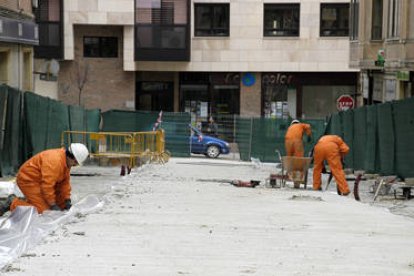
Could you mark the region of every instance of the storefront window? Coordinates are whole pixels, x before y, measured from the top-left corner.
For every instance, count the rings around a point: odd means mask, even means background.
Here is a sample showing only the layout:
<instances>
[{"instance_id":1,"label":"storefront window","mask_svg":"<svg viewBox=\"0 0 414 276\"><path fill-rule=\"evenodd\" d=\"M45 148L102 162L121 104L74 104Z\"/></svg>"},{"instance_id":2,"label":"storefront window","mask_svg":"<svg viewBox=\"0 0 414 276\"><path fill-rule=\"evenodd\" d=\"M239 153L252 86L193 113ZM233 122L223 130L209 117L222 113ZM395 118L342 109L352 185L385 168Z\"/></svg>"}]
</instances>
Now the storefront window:
<instances>
[{"instance_id":1,"label":"storefront window","mask_svg":"<svg viewBox=\"0 0 414 276\"><path fill-rule=\"evenodd\" d=\"M136 110L155 111L173 111L173 82L139 82L137 86L136 105Z\"/></svg>"},{"instance_id":2,"label":"storefront window","mask_svg":"<svg viewBox=\"0 0 414 276\"><path fill-rule=\"evenodd\" d=\"M292 106L289 102L294 99L296 103L296 91L291 87L292 76L290 75L279 73L270 73L268 74L263 74L262 79L262 89L263 113L264 117L269 118L280 118L287 119L290 117L295 117L296 114L291 114L296 112Z\"/></svg>"},{"instance_id":3,"label":"storefront window","mask_svg":"<svg viewBox=\"0 0 414 276\"><path fill-rule=\"evenodd\" d=\"M328 86L311 85L307 86L302 86L302 118L307 119L320 119L324 118L330 114L338 112L337 105L337 99L342 95L355 95L355 87L346 85L340 86Z\"/></svg>"},{"instance_id":4,"label":"storefront window","mask_svg":"<svg viewBox=\"0 0 414 276\"><path fill-rule=\"evenodd\" d=\"M218 126L219 136L229 141L232 141L232 133L234 126L233 116L240 113L240 73L184 73L180 74L180 111L189 112L191 116L191 120L193 125L200 128L202 131L206 131L208 120L211 116Z\"/></svg>"}]
</instances>

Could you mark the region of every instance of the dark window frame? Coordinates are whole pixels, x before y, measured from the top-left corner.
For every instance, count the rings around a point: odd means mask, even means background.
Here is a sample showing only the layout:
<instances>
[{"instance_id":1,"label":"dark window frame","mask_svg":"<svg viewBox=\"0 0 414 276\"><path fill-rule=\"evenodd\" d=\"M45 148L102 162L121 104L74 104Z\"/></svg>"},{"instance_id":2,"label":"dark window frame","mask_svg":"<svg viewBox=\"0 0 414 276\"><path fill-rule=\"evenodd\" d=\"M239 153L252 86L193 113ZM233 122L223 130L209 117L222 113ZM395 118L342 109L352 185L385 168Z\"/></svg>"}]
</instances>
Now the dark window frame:
<instances>
[{"instance_id":1,"label":"dark window frame","mask_svg":"<svg viewBox=\"0 0 414 276\"><path fill-rule=\"evenodd\" d=\"M194 36L199 37L230 37L230 3L194 3ZM199 13L198 15L198 10L204 8L209 8L210 26L211 27L207 28L199 27L198 20ZM220 9L223 9L224 14L222 15L226 21L224 23L224 27L215 26L214 18L218 18L219 16Z\"/></svg>"},{"instance_id":2,"label":"dark window frame","mask_svg":"<svg viewBox=\"0 0 414 276\"><path fill-rule=\"evenodd\" d=\"M402 3L400 1L394 0L388 0L388 11L387 38L390 39L396 39L400 37L400 27L399 22L401 14L401 7Z\"/></svg>"},{"instance_id":3,"label":"dark window frame","mask_svg":"<svg viewBox=\"0 0 414 276\"><path fill-rule=\"evenodd\" d=\"M349 35L349 10L350 8L349 3L321 3L320 6L320 37L348 37ZM342 9L346 9L347 10L346 14L347 18L347 26L342 28L333 26L331 27L323 27L324 23L323 16L324 9L335 9L336 11L336 16L339 18L336 20L332 20L333 22L337 22L342 20L344 18L341 18L342 13L338 11Z\"/></svg>"},{"instance_id":4,"label":"dark window frame","mask_svg":"<svg viewBox=\"0 0 414 276\"><path fill-rule=\"evenodd\" d=\"M84 36L83 39L83 57L88 58L118 58L119 56L119 46L118 37L114 36ZM88 40L89 39L97 39L97 44L95 45L97 52L96 54L91 54L92 49L91 48L88 52L86 40ZM107 46L111 47L111 46L116 48L114 49L106 48ZM111 42L111 40L115 40ZM104 41L107 40L107 42ZM91 45L93 44L88 44Z\"/></svg>"},{"instance_id":5,"label":"dark window frame","mask_svg":"<svg viewBox=\"0 0 414 276\"><path fill-rule=\"evenodd\" d=\"M378 41L382 41L383 39L383 0L373 0L372 3L372 7L371 36L371 40Z\"/></svg>"},{"instance_id":6,"label":"dark window frame","mask_svg":"<svg viewBox=\"0 0 414 276\"><path fill-rule=\"evenodd\" d=\"M263 28L263 37L300 37L300 3L266 3L264 5ZM283 26L277 26L277 20L273 19L273 26L267 26L267 20L270 15L269 13L276 10L283 11L289 10L292 12L291 17L297 17L296 27L291 28L285 27L286 21L284 13L282 19L283 23L278 23ZM297 14L293 14L295 11Z\"/></svg>"},{"instance_id":7,"label":"dark window frame","mask_svg":"<svg viewBox=\"0 0 414 276\"><path fill-rule=\"evenodd\" d=\"M360 1L358 0L351 0L350 5L350 29L349 36L351 41L357 41L359 38L359 5Z\"/></svg>"}]
</instances>

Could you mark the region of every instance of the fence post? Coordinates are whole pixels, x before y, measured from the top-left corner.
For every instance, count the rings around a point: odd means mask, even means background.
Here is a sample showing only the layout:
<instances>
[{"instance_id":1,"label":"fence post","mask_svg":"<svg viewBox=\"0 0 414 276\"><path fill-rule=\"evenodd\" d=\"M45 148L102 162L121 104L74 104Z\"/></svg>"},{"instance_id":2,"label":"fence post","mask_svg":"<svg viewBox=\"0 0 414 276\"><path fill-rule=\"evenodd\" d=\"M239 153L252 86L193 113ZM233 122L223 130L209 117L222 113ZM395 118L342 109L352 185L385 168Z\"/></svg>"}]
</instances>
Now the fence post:
<instances>
[{"instance_id":1,"label":"fence post","mask_svg":"<svg viewBox=\"0 0 414 276\"><path fill-rule=\"evenodd\" d=\"M252 139L253 123L253 117L250 117L251 121L250 132L249 151L249 159L251 158L252 144Z\"/></svg>"}]
</instances>

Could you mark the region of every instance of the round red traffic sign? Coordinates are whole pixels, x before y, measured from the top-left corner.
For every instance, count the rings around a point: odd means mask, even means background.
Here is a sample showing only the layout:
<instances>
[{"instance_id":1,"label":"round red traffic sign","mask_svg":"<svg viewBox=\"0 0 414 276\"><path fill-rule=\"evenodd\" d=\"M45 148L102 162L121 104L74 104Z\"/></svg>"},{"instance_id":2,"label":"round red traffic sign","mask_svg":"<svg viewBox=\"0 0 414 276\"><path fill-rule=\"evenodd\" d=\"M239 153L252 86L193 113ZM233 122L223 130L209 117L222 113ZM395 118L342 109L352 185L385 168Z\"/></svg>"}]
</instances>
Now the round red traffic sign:
<instances>
[{"instance_id":1,"label":"round red traffic sign","mask_svg":"<svg viewBox=\"0 0 414 276\"><path fill-rule=\"evenodd\" d=\"M337 109L340 111L346 111L346 110L354 108L355 102L353 97L349 95L341 95L337 100Z\"/></svg>"}]
</instances>

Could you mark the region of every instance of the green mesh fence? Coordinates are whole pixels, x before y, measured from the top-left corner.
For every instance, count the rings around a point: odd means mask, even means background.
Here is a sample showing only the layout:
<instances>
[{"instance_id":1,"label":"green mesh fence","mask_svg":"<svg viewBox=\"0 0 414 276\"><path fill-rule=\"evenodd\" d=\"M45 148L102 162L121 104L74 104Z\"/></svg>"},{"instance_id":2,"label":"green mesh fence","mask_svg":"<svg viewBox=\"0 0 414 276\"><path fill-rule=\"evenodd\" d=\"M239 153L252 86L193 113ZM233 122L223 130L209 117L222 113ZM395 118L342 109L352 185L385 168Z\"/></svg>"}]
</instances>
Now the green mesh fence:
<instances>
[{"instance_id":1,"label":"green mesh fence","mask_svg":"<svg viewBox=\"0 0 414 276\"><path fill-rule=\"evenodd\" d=\"M343 137L342 117L339 113L336 114L332 114L329 119L327 125L326 129L324 132L324 134L330 134L337 135Z\"/></svg>"},{"instance_id":2,"label":"green mesh fence","mask_svg":"<svg viewBox=\"0 0 414 276\"><path fill-rule=\"evenodd\" d=\"M48 131L49 98L41 97L33 93L25 93L24 96L25 123L27 136L26 134L28 147L28 151L25 155L26 159L41 151L45 149L47 140Z\"/></svg>"},{"instance_id":3,"label":"green mesh fence","mask_svg":"<svg viewBox=\"0 0 414 276\"><path fill-rule=\"evenodd\" d=\"M190 156L190 133L189 124L191 120L189 113L181 113L163 112L162 117L162 122L160 126L165 130L165 134L166 144L165 148L170 152L172 156L179 157L186 157ZM159 115L159 112L139 111L129 111L111 110L102 114L103 118L103 131L114 132L130 132L151 131Z\"/></svg>"},{"instance_id":4,"label":"green mesh fence","mask_svg":"<svg viewBox=\"0 0 414 276\"><path fill-rule=\"evenodd\" d=\"M61 136L62 132L70 129L69 118L69 111L68 106L54 100L49 99L48 104L49 106L48 111L48 119L47 117L48 124L46 146L48 148L57 148L61 147Z\"/></svg>"},{"instance_id":5,"label":"green mesh fence","mask_svg":"<svg viewBox=\"0 0 414 276\"><path fill-rule=\"evenodd\" d=\"M369 173L373 173L378 170L377 159L378 144L377 137L378 136L377 129L377 105L372 105L365 108L366 112L366 142L364 146L365 150L364 156L365 158L362 168Z\"/></svg>"},{"instance_id":6,"label":"green mesh fence","mask_svg":"<svg viewBox=\"0 0 414 276\"><path fill-rule=\"evenodd\" d=\"M277 149L283 157L285 154L285 134L290 124L290 120L275 119L267 118L238 118L236 126L236 141L238 145L241 159L245 161L250 161L251 157L260 159L263 162L278 162L280 161L276 152ZM323 134L325 130L325 120L306 120L302 122L311 124L313 140L311 142L307 142L306 135L304 136L305 156L309 154L315 143L317 138Z\"/></svg>"},{"instance_id":7,"label":"green mesh fence","mask_svg":"<svg viewBox=\"0 0 414 276\"><path fill-rule=\"evenodd\" d=\"M277 148L283 156L284 152L284 134L286 131L288 124L288 122L284 120L280 120L261 118L254 118L253 122L252 143L250 157L259 158L263 162L274 162L279 161L278 156L275 151Z\"/></svg>"},{"instance_id":8,"label":"green mesh fence","mask_svg":"<svg viewBox=\"0 0 414 276\"><path fill-rule=\"evenodd\" d=\"M347 155L346 154L344 167L349 168L353 168L354 156L354 148L353 144L354 138L354 125L353 110L349 110L341 113L342 119L343 138L344 142L350 147L350 151Z\"/></svg>"},{"instance_id":9,"label":"green mesh fence","mask_svg":"<svg viewBox=\"0 0 414 276\"><path fill-rule=\"evenodd\" d=\"M22 97L20 92L10 87L2 85L4 86L0 86L0 92L2 95L0 98L0 103L1 105L0 110L2 115L1 122L2 129L0 163L1 175L3 176L8 175L16 171L20 164L22 159L21 144L23 143L21 134L22 130L21 109L21 105Z\"/></svg>"},{"instance_id":10,"label":"green mesh fence","mask_svg":"<svg viewBox=\"0 0 414 276\"><path fill-rule=\"evenodd\" d=\"M401 176L408 177L414 177L414 166L412 165L414 158L414 98L412 98L402 101L394 102L393 105L394 129L395 129L395 156L396 174Z\"/></svg>"},{"instance_id":11,"label":"green mesh fence","mask_svg":"<svg viewBox=\"0 0 414 276\"><path fill-rule=\"evenodd\" d=\"M414 176L414 168L411 164L414 157L414 145L412 142L414 139L414 98L408 99L376 105L367 106L341 113L332 115L329 121L327 129L327 133L337 134L342 126L344 140L351 148L350 153L346 158L346 167L363 170L370 173L378 173L382 175L397 175L403 178Z\"/></svg>"},{"instance_id":12,"label":"green mesh fence","mask_svg":"<svg viewBox=\"0 0 414 276\"><path fill-rule=\"evenodd\" d=\"M306 139L306 135L304 135L304 140L305 156L309 155L310 151L312 150L318 139L320 137L324 134L327 127L327 122L324 120L304 120L303 122L311 125L312 133L312 141L307 143Z\"/></svg>"},{"instance_id":13,"label":"green mesh fence","mask_svg":"<svg viewBox=\"0 0 414 276\"><path fill-rule=\"evenodd\" d=\"M234 136L234 138L238 146L241 161L242 160L250 160L252 148L251 149L252 143L252 135L251 135L253 128L253 118L237 118L235 126L236 132Z\"/></svg>"},{"instance_id":14,"label":"green mesh fence","mask_svg":"<svg viewBox=\"0 0 414 276\"><path fill-rule=\"evenodd\" d=\"M394 129L392 109L392 103L385 103L377 106L377 113L378 129L377 127L378 135L378 153L379 165L378 163L379 170L378 172L385 175L393 175L395 172L394 162L395 152L394 147L395 143L394 134Z\"/></svg>"},{"instance_id":15,"label":"green mesh fence","mask_svg":"<svg viewBox=\"0 0 414 276\"><path fill-rule=\"evenodd\" d=\"M148 131L152 130L152 128L158 116L158 112L131 111L112 110L102 113L103 125L102 130L106 132L133 132Z\"/></svg>"},{"instance_id":16,"label":"green mesh fence","mask_svg":"<svg viewBox=\"0 0 414 276\"><path fill-rule=\"evenodd\" d=\"M43 97L30 92L24 93L25 127L24 130L25 131L24 138L25 136L27 146L24 154L26 159L41 151L50 148L56 148L61 147L61 135L63 131L71 130L82 131L99 131L100 114L100 110L88 110L78 107L66 105L58 101Z\"/></svg>"},{"instance_id":17,"label":"green mesh fence","mask_svg":"<svg viewBox=\"0 0 414 276\"><path fill-rule=\"evenodd\" d=\"M365 162L365 158L367 139L366 116L366 108L360 108L353 111L353 129L354 133L352 146L353 162L352 168L357 169L355 170L360 170L364 169Z\"/></svg>"}]
</instances>

